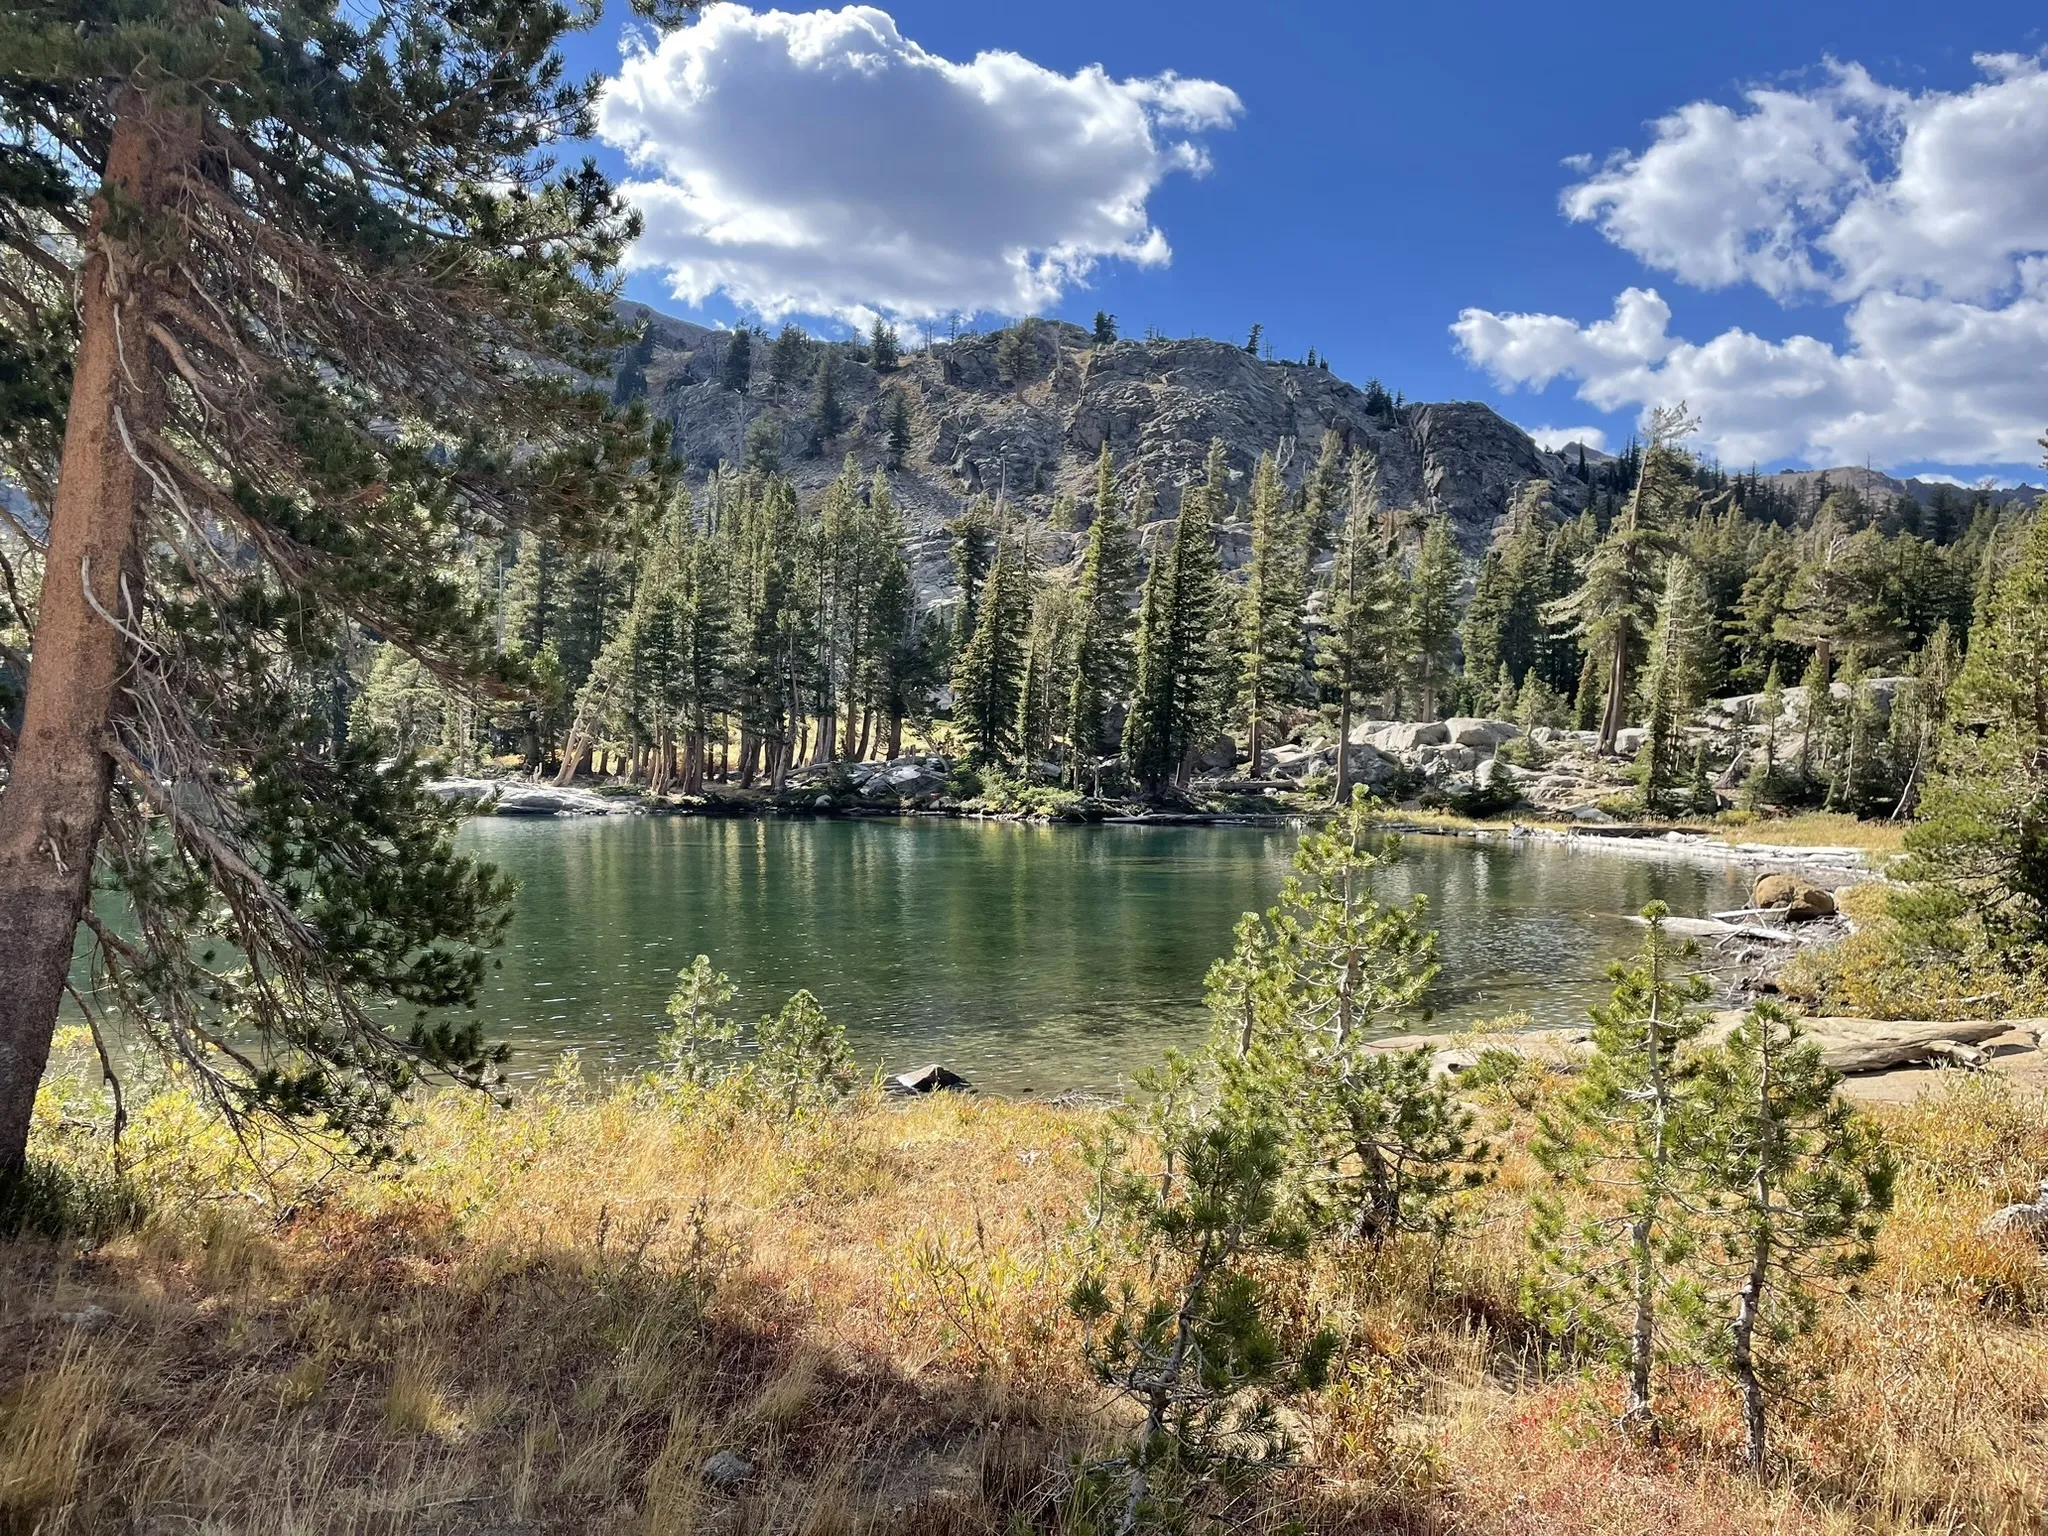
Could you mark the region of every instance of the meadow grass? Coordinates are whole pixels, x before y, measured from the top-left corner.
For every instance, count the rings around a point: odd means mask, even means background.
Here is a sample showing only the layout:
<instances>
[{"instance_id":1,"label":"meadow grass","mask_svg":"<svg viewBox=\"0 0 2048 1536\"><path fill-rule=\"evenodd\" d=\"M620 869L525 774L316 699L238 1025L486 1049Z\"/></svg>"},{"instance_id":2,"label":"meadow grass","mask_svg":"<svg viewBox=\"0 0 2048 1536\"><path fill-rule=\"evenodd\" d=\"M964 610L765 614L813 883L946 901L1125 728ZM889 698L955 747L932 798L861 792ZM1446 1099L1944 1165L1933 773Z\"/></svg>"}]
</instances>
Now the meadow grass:
<instances>
[{"instance_id":1,"label":"meadow grass","mask_svg":"<svg viewBox=\"0 0 2048 1536\"><path fill-rule=\"evenodd\" d=\"M0 1531L911 1533L1075 1532L1071 1469L1129 1421L1087 1380L1065 1294L1079 1267L1088 1174L1078 1150L1100 1113L956 1096L857 1107L789 1126L639 1085L586 1086L567 1073L504 1109L452 1093L422 1103L399 1170L370 1174L274 1139L248 1151L175 1091L142 1106L123 1178L150 1214L112 1240L25 1236L0 1245ZM1524 1150L1533 1111L1557 1085L1539 1074L1483 1091L1477 1102L1505 1157L1450 1246L1330 1253L1270 1277L1275 1307L1337 1327L1348 1346L1335 1380L1299 1410L1300 1465L1218 1512L1233 1531L1494 1533L2037 1531L2048 1479L2048 1287L2037 1251L1975 1234L1985 1211L2026 1194L2048 1165L2048 1103L1960 1073L1940 1095L1886 1119L1904 1165L1900 1204L1860 1295L1830 1297L1781 1416L1785 1464L1762 1482L1740 1470L1740 1422L1728 1388L1702 1370L1665 1376L1661 1443L1646 1446L1616 1427L1621 1383L1605 1364L1561 1357L1521 1310L1528 1198L1540 1177ZM76 1090L48 1091L36 1138L46 1163L100 1158ZM706 1487L701 1466L720 1449L745 1456L757 1475L733 1494Z\"/></svg>"}]
</instances>

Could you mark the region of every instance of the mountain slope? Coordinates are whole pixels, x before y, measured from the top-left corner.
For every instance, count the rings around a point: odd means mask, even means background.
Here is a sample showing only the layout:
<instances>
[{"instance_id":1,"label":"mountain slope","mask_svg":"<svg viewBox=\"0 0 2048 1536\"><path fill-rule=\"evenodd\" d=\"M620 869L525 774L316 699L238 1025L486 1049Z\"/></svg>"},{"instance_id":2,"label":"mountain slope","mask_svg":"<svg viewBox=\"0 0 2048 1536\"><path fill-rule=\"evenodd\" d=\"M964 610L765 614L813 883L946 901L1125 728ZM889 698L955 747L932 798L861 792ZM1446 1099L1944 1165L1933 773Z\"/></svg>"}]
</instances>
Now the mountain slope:
<instances>
[{"instance_id":1,"label":"mountain slope","mask_svg":"<svg viewBox=\"0 0 2048 1536\"><path fill-rule=\"evenodd\" d=\"M1291 485L1310 471L1326 427L1378 454L1386 503L1416 516L1448 515L1468 556L1480 553L1524 483L1549 485L1565 511L1584 505L1585 492L1561 458L1539 451L1526 434L1483 404L1466 402L1369 408L1367 392L1316 366L1260 360L1231 344L1208 340L1124 340L1097 348L1079 328L1047 321L1030 328L1028 356L1012 380L999 360L1001 333L960 338L907 354L898 367L880 375L842 350L836 378L851 428L829 445L812 443L806 422L816 357L784 387L768 378L767 342L755 342L752 381L743 394L718 383L727 335L628 306L650 322L654 346L645 368L649 406L674 423L677 454L700 468L741 461L753 422L772 412L782 418L782 465L804 490L823 485L850 451L867 467L881 462L886 442L887 391L902 389L910 406L913 444L894 482L914 533L930 539L975 494L998 495L1043 520L1060 494L1073 499L1083 526L1093 511L1096 453L1107 440L1127 486L1142 474L1157 490L1157 518L1173 516L1182 488L1198 479L1211 437L1222 437L1237 484L1244 487L1260 452L1280 450ZM1225 536L1226 553L1242 542Z\"/></svg>"}]
</instances>

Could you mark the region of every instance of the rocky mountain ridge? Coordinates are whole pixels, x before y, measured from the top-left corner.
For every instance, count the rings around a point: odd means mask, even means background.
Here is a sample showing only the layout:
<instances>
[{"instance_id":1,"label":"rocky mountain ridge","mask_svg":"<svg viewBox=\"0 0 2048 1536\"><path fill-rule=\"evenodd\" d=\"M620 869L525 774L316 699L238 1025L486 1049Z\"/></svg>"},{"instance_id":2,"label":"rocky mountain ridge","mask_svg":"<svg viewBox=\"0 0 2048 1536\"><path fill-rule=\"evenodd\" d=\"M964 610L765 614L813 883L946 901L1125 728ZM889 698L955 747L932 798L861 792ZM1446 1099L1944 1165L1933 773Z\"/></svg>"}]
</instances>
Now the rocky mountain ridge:
<instances>
[{"instance_id":1,"label":"rocky mountain ridge","mask_svg":"<svg viewBox=\"0 0 2048 1536\"><path fill-rule=\"evenodd\" d=\"M1888 498L1914 501L1926 507L1944 492L1966 503L1982 496L1995 506L2030 506L2048 491L2027 483L2005 486L1965 486L1948 481L1909 477L1899 478L1867 466L1844 466L1819 469L1779 471L1761 476L1762 483L1796 500L1811 502L1821 500L1823 483L1828 490L1853 490L1868 498ZM1582 454L1588 466L1595 469L1615 461L1616 456L1574 441L1560 445L1556 454L1575 468Z\"/></svg>"},{"instance_id":2,"label":"rocky mountain ridge","mask_svg":"<svg viewBox=\"0 0 2048 1536\"><path fill-rule=\"evenodd\" d=\"M1092 517L1097 453L1107 440L1127 487L1146 477L1156 490L1156 520L1174 516L1183 489L1199 480L1210 440L1220 436L1241 495L1261 452L1278 451L1292 486L1308 473L1328 427L1379 456L1384 503L1418 523L1439 513L1449 516L1467 556L1481 554L1524 484L1542 482L1566 512L1582 507L1587 493L1563 457L1541 451L1521 429L1478 402L1391 404L1315 365L1259 359L1231 342L1126 338L1100 347L1080 328L1049 320L1032 326L1024 367L999 356L1001 333L966 336L909 352L882 373L842 352L836 379L850 427L839 439L817 444L808 427L814 365L781 385L770 376L765 338L754 341L750 386L740 393L719 382L729 335L628 305L628 318L647 320L653 345L644 367L648 405L674 425L676 453L697 469L744 460L749 433L764 415L779 419L782 468L806 491L823 487L850 451L865 468L885 461L889 392L901 390L909 407L912 445L892 480L917 545L943 538L939 530L974 495L999 496L1036 519L1049 520L1056 498L1071 499L1081 528ZM1243 547L1225 530L1226 559Z\"/></svg>"}]
</instances>

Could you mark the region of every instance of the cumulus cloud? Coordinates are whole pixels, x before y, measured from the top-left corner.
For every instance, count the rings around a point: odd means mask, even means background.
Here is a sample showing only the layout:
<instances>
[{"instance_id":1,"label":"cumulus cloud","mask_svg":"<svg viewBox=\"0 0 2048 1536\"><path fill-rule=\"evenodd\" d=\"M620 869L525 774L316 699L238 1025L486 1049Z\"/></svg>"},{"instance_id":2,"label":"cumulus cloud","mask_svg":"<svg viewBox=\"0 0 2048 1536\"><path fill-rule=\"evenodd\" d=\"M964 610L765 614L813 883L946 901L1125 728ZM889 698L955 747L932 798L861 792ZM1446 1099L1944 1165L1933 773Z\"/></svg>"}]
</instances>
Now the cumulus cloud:
<instances>
[{"instance_id":1,"label":"cumulus cloud","mask_svg":"<svg viewBox=\"0 0 2048 1536\"><path fill-rule=\"evenodd\" d=\"M982 311L1019 315L1048 307L1106 258L1157 266L1170 260L1170 246L1147 212L1148 198L1168 175L1209 169L1200 135L1232 126L1243 106L1227 86L1171 74L1118 81L1096 66L1066 76L1010 52L986 52L963 64L936 56L903 36L887 12L866 6L796 14L723 3L653 46L630 49L599 107L599 133L641 173L624 188L645 217L633 264L663 271L676 298L697 304L717 292L771 320L796 312L863 322L876 312L911 320Z\"/></svg>"},{"instance_id":2,"label":"cumulus cloud","mask_svg":"<svg viewBox=\"0 0 2048 1536\"><path fill-rule=\"evenodd\" d=\"M1579 398L1606 411L1686 399L1703 416L1708 443L1729 459L2029 464L2048 405L2041 364L2048 341L2048 76L2039 59L2002 55L1978 59L1984 79L1966 91L1912 94L1882 86L1856 65L1831 65L1823 82L1805 91L1752 90L1738 107L1696 102L1656 122L1649 148L1612 157L1563 194L1562 208L1653 268L1700 289L1750 283L1781 302L1837 305L1843 338L1839 344L1801 333L1777 342L1734 328L1700 344L1672 334L1672 308L1654 288L1628 288L1605 321L1467 309L1451 329L1463 355L1509 389L1573 379Z\"/></svg>"},{"instance_id":3,"label":"cumulus cloud","mask_svg":"<svg viewBox=\"0 0 2048 1536\"><path fill-rule=\"evenodd\" d=\"M1539 426L1524 429L1535 443L1546 452L1556 452L1567 445L1577 443L1597 452L1606 450L1607 435L1603 429L1595 426L1560 427Z\"/></svg>"}]
</instances>

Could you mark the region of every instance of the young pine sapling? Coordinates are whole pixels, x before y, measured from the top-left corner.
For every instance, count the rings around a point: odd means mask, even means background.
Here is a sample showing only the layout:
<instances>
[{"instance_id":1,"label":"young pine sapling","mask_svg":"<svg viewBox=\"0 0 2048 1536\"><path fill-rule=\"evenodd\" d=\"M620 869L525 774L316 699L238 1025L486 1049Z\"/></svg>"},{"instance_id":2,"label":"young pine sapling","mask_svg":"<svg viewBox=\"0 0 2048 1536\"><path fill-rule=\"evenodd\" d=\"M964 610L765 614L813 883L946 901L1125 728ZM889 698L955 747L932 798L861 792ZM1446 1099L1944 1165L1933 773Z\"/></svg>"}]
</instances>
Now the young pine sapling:
<instances>
[{"instance_id":1,"label":"young pine sapling","mask_svg":"<svg viewBox=\"0 0 2048 1536\"><path fill-rule=\"evenodd\" d=\"M1704 1026L1695 1006L1710 994L1704 977L1673 973L1690 950L1673 945L1664 933L1665 904L1655 901L1643 909L1649 932L1634 964L1611 966L1612 1001L1591 1009L1594 1053L1575 1086L1554 1111L1541 1116L1532 1151L1571 1203L1552 1195L1539 1199L1531 1235L1546 1282L1539 1300L1557 1326L1615 1338L1629 1373L1625 1423L1654 1431L1652 1367L1659 1354L1659 1313L1668 1305L1684 1315L1697 1311L1698 1293L1684 1266L1698 1238L1697 1221L1686 1203L1700 1136L1697 1073L1680 1051Z\"/></svg>"},{"instance_id":2,"label":"young pine sapling","mask_svg":"<svg viewBox=\"0 0 2048 1536\"><path fill-rule=\"evenodd\" d=\"M1874 1264L1876 1234L1891 1201L1896 1162L1875 1128L1835 1095L1839 1077L1824 1065L1819 1048L1783 1009L1765 1002L1744 1016L1723 1046L1704 1055L1698 1080L1703 1124L1699 1161L1701 1183L1718 1228L1699 1256L1714 1307L1704 1315L1706 1352L1726 1367L1742 1398L1748 1464L1761 1473L1767 1457L1767 1392L1784 1374L1782 1350L1813 1326L1818 1288L1851 1283Z\"/></svg>"}]
</instances>

